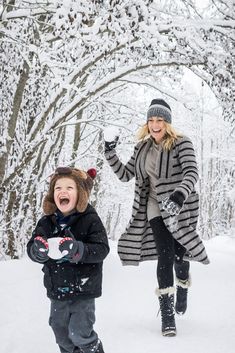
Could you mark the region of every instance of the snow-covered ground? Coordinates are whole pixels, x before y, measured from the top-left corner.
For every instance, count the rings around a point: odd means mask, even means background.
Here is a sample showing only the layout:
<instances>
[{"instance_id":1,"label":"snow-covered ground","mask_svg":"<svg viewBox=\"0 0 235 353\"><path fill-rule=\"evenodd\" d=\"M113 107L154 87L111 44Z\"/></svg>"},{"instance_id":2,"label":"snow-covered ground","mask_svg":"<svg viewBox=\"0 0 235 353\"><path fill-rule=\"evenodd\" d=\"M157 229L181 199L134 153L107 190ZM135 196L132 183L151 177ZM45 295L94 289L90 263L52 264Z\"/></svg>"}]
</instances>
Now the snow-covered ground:
<instances>
[{"instance_id":1,"label":"snow-covered ground","mask_svg":"<svg viewBox=\"0 0 235 353\"><path fill-rule=\"evenodd\" d=\"M211 263L207 266L193 262L191 267L192 281L192 287L189 293L189 305L187 313L181 317L177 317L177 336L172 338L161 337L160 328L160 314L157 318L158 306L158 300L154 293L156 285L155 272L156 262L145 262L138 267L122 267L116 253L116 242L111 242L111 252L105 261L104 270L103 295L97 302L97 316L96 329L103 341L105 353L155 353L159 352L170 353L180 353L184 352L195 353L233 353L235 345L235 282L234 278L235 264L235 238L223 237L218 237L205 242ZM0 296L1 310L0 323L0 353L59 353L52 331L48 324L49 304L42 282L41 266L32 262L27 258L0 263Z\"/></svg>"}]
</instances>

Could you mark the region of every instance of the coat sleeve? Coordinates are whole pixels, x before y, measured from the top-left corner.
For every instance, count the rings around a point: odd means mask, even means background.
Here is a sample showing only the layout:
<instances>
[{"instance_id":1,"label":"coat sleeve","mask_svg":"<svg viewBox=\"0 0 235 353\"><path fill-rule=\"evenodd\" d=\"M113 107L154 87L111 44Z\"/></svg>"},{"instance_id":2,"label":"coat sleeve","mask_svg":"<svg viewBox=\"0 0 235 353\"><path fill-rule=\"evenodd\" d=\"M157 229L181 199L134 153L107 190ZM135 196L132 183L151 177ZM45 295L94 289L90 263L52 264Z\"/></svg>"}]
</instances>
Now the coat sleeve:
<instances>
[{"instance_id":1,"label":"coat sleeve","mask_svg":"<svg viewBox=\"0 0 235 353\"><path fill-rule=\"evenodd\" d=\"M83 255L79 262L86 263L98 263L103 261L108 254L110 249L109 248L108 240L106 231L101 220L97 214L93 214L89 220L89 224L87 232L86 239L83 241L84 249Z\"/></svg>"},{"instance_id":2,"label":"coat sleeve","mask_svg":"<svg viewBox=\"0 0 235 353\"><path fill-rule=\"evenodd\" d=\"M132 179L135 175L135 159L138 148L138 145L136 145L133 154L127 163L124 165L120 160L116 153L115 149L105 153L105 157L108 163L112 169L119 179L119 180L123 182L127 182Z\"/></svg>"},{"instance_id":3,"label":"coat sleeve","mask_svg":"<svg viewBox=\"0 0 235 353\"><path fill-rule=\"evenodd\" d=\"M197 164L196 160L195 151L192 143L190 139L185 137L183 137L178 146L179 160L180 163L182 168L183 177L182 181L178 187L177 185L176 191L180 191L185 197L185 201L194 189L195 185L197 182L199 177Z\"/></svg>"}]
</instances>

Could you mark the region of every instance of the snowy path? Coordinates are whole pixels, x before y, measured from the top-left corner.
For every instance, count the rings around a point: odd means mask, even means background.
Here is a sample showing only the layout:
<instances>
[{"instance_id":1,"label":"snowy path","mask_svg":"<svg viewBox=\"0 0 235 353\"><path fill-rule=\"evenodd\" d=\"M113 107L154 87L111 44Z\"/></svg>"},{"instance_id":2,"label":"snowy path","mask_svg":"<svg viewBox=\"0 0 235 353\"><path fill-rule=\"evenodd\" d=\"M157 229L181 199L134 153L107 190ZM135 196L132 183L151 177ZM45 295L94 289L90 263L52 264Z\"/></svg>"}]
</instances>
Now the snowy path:
<instances>
[{"instance_id":1,"label":"snowy path","mask_svg":"<svg viewBox=\"0 0 235 353\"><path fill-rule=\"evenodd\" d=\"M103 341L106 353L155 353L159 352L170 353L180 353L184 352L197 353L233 353L235 345L235 283L234 279L235 263L235 238L218 237L205 243L212 263L208 266L192 263L192 286L188 311L183 317L177 317L177 325L178 335L174 338L166 338L161 336L160 329L160 314L157 318L158 304L154 291L156 286L155 275L156 264L152 262L146 262L137 267L122 267L116 254L116 243L111 243L112 250L105 262L104 274L103 297L97 300L97 318L96 329ZM45 295L41 280L40 265L32 263L28 258L18 261L0 262L0 288L1 318L0 323L1 353L59 353L50 328L47 323L49 310L49 302Z\"/></svg>"}]
</instances>

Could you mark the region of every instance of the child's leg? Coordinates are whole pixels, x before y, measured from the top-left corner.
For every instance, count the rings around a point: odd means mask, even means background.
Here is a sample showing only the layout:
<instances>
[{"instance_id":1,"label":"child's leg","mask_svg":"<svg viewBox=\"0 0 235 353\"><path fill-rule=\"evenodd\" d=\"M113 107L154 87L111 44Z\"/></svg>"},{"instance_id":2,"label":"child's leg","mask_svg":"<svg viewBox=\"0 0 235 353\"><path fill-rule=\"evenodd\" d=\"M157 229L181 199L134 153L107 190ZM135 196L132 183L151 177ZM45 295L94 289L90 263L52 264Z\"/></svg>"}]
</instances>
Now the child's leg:
<instances>
[{"instance_id":1,"label":"child's leg","mask_svg":"<svg viewBox=\"0 0 235 353\"><path fill-rule=\"evenodd\" d=\"M71 301L65 301L51 300L51 309L49 321L49 324L52 328L54 332L56 340L56 342L59 346L61 353L73 353L75 348L75 347L73 343L69 337L69 330L68 330L70 318L70 309Z\"/></svg>"},{"instance_id":2,"label":"child's leg","mask_svg":"<svg viewBox=\"0 0 235 353\"><path fill-rule=\"evenodd\" d=\"M75 347L84 347L94 344L98 339L98 334L94 331L93 326L95 322L95 299L78 299L72 303L70 307L70 311L69 332L69 336Z\"/></svg>"}]
</instances>

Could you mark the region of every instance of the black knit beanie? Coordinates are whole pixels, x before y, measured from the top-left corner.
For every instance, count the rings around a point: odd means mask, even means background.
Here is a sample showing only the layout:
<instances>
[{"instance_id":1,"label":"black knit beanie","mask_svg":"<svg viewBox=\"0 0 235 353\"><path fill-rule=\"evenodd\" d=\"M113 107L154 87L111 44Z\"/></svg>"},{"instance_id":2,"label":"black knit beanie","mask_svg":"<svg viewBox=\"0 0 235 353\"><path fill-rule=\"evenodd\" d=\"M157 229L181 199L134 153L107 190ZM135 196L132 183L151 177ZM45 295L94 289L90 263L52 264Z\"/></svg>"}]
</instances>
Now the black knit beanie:
<instances>
[{"instance_id":1,"label":"black knit beanie","mask_svg":"<svg viewBox=\"0 0 235 353\"><path fill-rule=\"evenodd\" d=\"M152 100L149 108L147 112L147 122L150 118L155 117L160 117L164 119L167 123L171 123L172 119L171 110L170 106L162 99L155 99L153 100Z\"/></svg>"}]
</instances>

